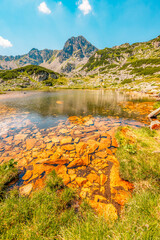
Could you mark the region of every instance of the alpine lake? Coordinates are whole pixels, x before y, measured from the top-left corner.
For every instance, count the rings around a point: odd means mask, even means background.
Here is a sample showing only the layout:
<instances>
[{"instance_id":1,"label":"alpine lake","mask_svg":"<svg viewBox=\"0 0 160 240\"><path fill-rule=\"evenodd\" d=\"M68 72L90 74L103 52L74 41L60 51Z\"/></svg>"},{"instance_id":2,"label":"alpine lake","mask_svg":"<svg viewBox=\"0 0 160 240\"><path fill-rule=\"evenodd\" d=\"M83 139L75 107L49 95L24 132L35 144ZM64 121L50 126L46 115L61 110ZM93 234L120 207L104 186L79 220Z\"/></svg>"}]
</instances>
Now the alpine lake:
<instances>
[{"instance_id":1,"label":"alpine lake","mask_svg":"<svg viewBox=\"0 0 160 240\"><path fill-rule=\"evenodd\" d=\"M46 175L53 170L62 178L65 185L72 188L76 189L80 199L86 198L92 207L101 213L104 209L116 219L118 214L132 193L133 188L132 184L120 178L119 169L119 162L115 155L118 144L115 137L115 133L118 127L123 126L141 127L150 124L146 116L152 111L154 102L153 100L137 93L129 93L104 90L57 90L53 92L21 92L19 96L13 93L9 93L9 97L0 98L0 164L13 159L18 163L19 173L19 178L11 187L17 187L22 195L31 195L33 191L43 188L45 184Z\"/></svg>"}]
</instances>

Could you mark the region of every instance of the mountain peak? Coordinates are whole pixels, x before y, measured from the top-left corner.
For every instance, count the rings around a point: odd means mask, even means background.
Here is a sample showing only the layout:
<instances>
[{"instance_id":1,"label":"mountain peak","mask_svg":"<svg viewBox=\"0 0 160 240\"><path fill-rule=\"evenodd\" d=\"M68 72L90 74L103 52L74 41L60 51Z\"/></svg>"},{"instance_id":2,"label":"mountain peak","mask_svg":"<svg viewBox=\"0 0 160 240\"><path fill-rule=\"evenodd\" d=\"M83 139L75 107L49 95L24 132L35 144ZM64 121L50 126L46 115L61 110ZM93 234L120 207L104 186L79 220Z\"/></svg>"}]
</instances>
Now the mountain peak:
<instances>
[{"instance_id":1,"label":"mountain peak","mask_svg":"<svg viewBox=\"0 0 160 240\"><path fill-rule=\"evenodd\" d=\"M98 50L98 49L89 42L82 36L77 36L79 37L72 37L67 40L62 51L60 52L58 56L59 56L60 62L62 62L70 58L71 57L77 58L78 60L82 59L86 57L89 58L94 52Z\"/></svg>"}]
</instances>

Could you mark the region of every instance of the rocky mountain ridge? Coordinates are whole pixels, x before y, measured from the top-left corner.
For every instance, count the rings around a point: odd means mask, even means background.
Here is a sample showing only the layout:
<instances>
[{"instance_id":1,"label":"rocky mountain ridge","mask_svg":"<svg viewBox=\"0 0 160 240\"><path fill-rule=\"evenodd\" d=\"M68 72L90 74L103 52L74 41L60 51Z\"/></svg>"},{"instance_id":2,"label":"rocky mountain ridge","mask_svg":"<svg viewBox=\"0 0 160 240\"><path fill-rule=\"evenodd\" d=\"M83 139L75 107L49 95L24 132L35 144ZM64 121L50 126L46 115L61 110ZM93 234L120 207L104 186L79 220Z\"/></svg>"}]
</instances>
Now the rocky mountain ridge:
<instances>
[{"instance_id":1,"label":"rocky mountain ridge","mask_svg":"<svg viewBox=\"0 0 160 240\"><path fill-rule=\"evenodd\" d=\"M68 40L65 44L63 49L61 50L48 50L50 49L39 50L35 48L31 49L28 54L15 56L0 56L0 69L4 69L8 70L29 65L37 65L42 66L55 71L62 73L69 73L79 65L84 65L97 49L82 36L77 36L79 37L73 37L69 39Z\"/></svg>"}]
</instances>

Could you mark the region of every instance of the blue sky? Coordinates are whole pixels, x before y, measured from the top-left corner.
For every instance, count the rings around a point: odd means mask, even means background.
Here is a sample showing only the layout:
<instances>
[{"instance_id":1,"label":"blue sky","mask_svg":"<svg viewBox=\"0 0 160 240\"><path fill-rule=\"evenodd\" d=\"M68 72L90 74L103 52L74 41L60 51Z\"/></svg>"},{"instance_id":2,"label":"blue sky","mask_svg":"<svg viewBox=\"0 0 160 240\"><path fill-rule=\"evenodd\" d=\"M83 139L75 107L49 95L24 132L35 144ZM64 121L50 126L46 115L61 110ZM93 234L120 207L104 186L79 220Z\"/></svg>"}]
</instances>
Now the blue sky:
<instances>
[{"instance_id":1,"label":"blue sky","mask_svg":"<svg viewBox=\"0 0 160 240\"><path fill-rule=\"evenodd\" d=\"M40 49L48 48L49 49L62 49L66 40L72 36L83 35L89 41L97 47L101 49L106 47L110 47L127 42L131 43L149 40L160 35L160 0L57 0L0 0L0 55L15 55L27 53L33 47Z\"/></svg>"}]
</instances>

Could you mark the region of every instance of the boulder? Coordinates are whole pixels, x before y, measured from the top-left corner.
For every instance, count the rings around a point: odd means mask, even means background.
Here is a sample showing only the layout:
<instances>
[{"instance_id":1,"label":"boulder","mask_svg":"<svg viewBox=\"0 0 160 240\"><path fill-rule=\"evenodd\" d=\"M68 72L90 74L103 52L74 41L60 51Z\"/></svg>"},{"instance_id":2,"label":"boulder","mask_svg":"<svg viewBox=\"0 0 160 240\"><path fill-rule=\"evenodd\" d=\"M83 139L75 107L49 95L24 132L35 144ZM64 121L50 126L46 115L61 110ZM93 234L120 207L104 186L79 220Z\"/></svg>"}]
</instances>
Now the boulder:
<instances>
[{"instance_id":1,"label":"boulder","mask_svg":"<svg viewBox=\"0 0 160 240\"><path fill-rule=\"evenodd\" d=\"M160 128L160 121L156 120L154 121L152 121L150 125L150 129L153 130L159 130Z\"/></svg>"},{"instance_id":2,"label":"boulder","mask_svg":"<svg viewBox=\"0 0 160 240\"><path fill-rule=\"evenodd\" d=\"M30 184L24 185L22 188L21 186L19 190L21 195L25 195L26 196L30 194L33 188L33 186L31 182Z\"/></svg>"}]
</instances>

